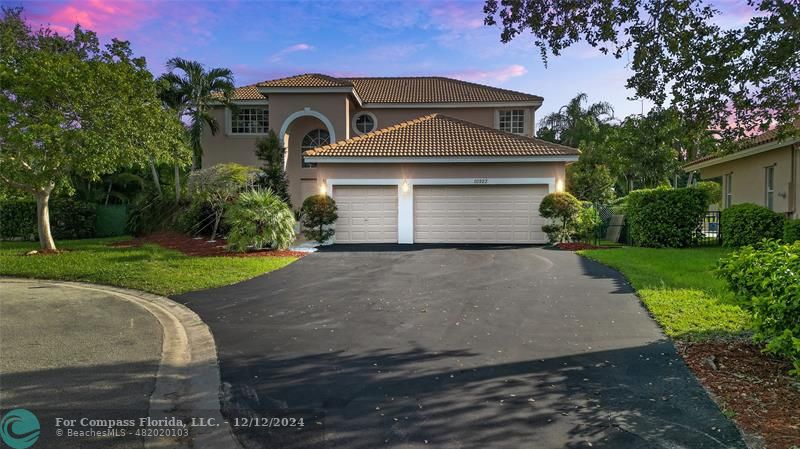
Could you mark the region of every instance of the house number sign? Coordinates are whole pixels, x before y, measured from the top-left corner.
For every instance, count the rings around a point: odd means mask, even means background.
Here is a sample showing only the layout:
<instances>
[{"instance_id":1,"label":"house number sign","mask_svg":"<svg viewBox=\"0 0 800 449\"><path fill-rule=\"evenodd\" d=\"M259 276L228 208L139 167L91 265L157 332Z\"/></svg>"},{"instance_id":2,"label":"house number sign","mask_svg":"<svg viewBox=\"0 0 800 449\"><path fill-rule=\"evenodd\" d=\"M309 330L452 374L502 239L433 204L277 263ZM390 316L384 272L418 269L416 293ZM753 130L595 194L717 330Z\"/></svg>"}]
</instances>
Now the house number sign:
<instances>
[{"instance_id":1,"label":"house number sign","mask_svg":"<svg viewBox=\"0 0 800 449\"><path fill-rule=\"evenodd\" d=\"M488 184L488 179L486 178L474 178L474 184Z\"/></svg>"}]
</instances>

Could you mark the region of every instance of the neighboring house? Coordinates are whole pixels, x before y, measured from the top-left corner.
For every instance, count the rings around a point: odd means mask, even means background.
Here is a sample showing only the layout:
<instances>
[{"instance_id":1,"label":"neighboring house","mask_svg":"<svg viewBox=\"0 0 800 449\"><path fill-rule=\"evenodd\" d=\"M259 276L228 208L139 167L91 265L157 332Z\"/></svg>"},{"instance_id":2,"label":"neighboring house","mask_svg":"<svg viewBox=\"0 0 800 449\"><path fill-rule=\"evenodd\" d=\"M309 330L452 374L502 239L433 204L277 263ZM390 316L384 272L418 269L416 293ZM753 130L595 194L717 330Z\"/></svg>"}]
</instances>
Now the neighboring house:
<instances>
[{"instance_id":1,"label":"neighboring house","mask_svg":"<svg viewBox=\"0 0 800 449\"><path fill-rule=\"evenodd\" d=\"M387 242L392 243L545 243L547 238L540 228L544 221L537 212L541 198L551 191L563 190L565 165L578 159L578 150L534 138L535 112L544 100L538 96L440 77L338 78L317 74L307 74L259 83L237 89L234 96L237 113L221 106L212 112L226 126L217 135L203 134L204 166L225 162L259 165L254 153L256 140L273 128L287 149L286 168L292 201L297 208L306 197L322 192L333 196L339 208L335 239L337 243Z\"/></svg>"},{"instance_id":2,"label":"neighboring house","mask_svg":"<svg viewBox=\"0 0 800 449\"><path fill-rule=\"evenodd\" d=\"M775 131L769 131L750 139L743 149L731 154L705 157L683 165L686 172L699 171L701 180L718 180L722 187L722 209L741 203L751 203L763 206L792 218L800 218L800 184L797 179L800 168L800 137L779 140Z\"/></svg>"}]
</instances>

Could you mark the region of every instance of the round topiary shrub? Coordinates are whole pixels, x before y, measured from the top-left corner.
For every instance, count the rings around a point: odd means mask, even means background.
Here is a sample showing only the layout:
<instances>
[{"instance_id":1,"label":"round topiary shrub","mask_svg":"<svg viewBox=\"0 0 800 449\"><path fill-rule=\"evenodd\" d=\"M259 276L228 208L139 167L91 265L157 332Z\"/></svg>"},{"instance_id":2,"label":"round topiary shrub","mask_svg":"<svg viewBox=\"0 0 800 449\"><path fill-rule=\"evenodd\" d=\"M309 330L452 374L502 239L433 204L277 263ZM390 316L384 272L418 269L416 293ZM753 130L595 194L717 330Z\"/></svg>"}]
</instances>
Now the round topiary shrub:
<instances>
[{"instance_id":1,"label":"round topiary shrub","mask_svg":"<svg viewBox=\"0 0 800 449\"><path fill-rule=\"evenodd\" d=\"M551 242L563 242L569 240L576 231L577 218L582 208L581 202L571 194L566 192L556 192L546 195L542 200L539 207L539 214L544 218L550 219L554 222L541 228L548 236Z\"/></svg>"},{"instance_id":2,"label":"round topiary shrub","mask_svg":"<svg viewBox=\"0 0 800 449\"><path fill-rule=\"evenodd\" d=\"M336 203L333 198L323 194L317 194L309 197L305 199L300 210L300 220L303 228L302 232L306 238L322 243L328 240L334 235L335 231L329 227L338 219Z\"/></svg>"},{"instance_id":3,"label":"round topiary shrub","mask_svg":"<svg viewBox=\"0 0 800 449\"><path fill-rule=\"evenodd\" d=\"M763 239L780 239L783 235L784 217L780 214L758 205L747 203L743 203L726 208L721 215L721 227L723 244L728 247L737 247L756 244Z\"/></svg>"},{"instance_id":4,"label":"round topiary shrub","mask_svg":"<svg viewBox=\"0 0 800 449\"><path fill-rule=\"evenodd\" d=\"M293 213L289 207L280 197L269 190L253 190L241 193L225 213L225 219L230 229L227 239L229 249L242 252L252 249L272 248L283 249L288 248L294 240L295 236L294 227L296 222Z\"/></svg>"},{"instance_id":5,"label":"round topiary shrub","mask_svg":"<svg viewBox=\"0 0 800 449\"><path fill-rule=\"evenodd\" d=\"M800 241L800 219L795 219L793 220L787 220L784 225L784 231L783 238L784 242L788 243L792 243L796 241Z\"/></svg>"}]
</instances>

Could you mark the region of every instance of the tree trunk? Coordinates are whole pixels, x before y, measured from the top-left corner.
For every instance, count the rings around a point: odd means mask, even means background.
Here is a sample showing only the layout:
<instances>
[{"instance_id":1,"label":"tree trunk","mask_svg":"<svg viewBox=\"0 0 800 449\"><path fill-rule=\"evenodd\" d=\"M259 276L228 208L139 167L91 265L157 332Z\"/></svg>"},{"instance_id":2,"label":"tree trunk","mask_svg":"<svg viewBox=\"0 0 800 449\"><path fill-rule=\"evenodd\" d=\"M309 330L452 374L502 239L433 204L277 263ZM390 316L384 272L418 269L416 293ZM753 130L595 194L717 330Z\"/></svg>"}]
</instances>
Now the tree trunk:
<instances>
[{"instance_id":1,"label":"tree trunk","mask_svg":"<svg viewBox=\"0 0 800 449\"><path fill-rule=\"evenodd\" d=\"M161 196L162 192L161 186L160 184L160 180L157 169L154 162L152 158L149 159L149 164L154 183L158 196Z\"/></svg>"},{"instance_id":2,"label":"tree trunk","mask_svg":"<svg viewBox=\"0 0 800 449\"><path fill-rule=\"evenodd\" d=\"M42 250L48 252L57 250L51 232L49 214L49 198L53 187L53 186L36 191L37 213L37 221L40 246Z\"/></svg>"},{"instance_id":3,"label":"tree trunk","mask_svg":"<svg viewBox=\"0 0 800 449\"><path fill-rule=\"evenodd\" d=\"M180 169L177 163L174 167L174 179L175 197L175 201L177 204L180 200L181 189L180 178Z\"/></svg>"},{"instance_id":4,"label":"tree trunk","mask_svg":"<svg viewBox=\"0 0 800 449\"><path fill-rule=\"evenodd\" d=\"M220 222L222 217L222 213L220 210L220 212L216 214L214 225L212 231L211 242L215 242L216 240L216 235L218 228Z\"/></svg>"}]
</instances>

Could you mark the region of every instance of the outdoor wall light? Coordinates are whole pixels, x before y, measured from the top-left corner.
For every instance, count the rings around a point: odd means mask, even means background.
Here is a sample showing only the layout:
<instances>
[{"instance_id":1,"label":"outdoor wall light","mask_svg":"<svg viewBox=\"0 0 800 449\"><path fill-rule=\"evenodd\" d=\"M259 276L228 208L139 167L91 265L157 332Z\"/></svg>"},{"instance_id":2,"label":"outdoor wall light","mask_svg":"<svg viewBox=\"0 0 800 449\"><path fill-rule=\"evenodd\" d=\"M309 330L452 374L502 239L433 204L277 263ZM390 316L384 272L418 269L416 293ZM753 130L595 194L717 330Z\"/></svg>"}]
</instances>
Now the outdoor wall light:
<instances>
[{"instance_id":1,"label":"outdoor wall light","mask_svg":"<svg viewBox=\"0 0 800 449\"><path fill-rule=\"evenodd\" d=\"M556 182L556 191L559 192L563 192L564 190L564 184L563 180L559 179Z\"/></svg>"},{"instance_id":2,"label":"outdoor wall light","mask_svg":"<svg viewBox=\"0 0 800 449\"><path fill-rule=\"evenodd\" d=\"M406 193L409 191L409 186L408 182L404 180L404 181L402 185L402 190L405 194Z\"/></svg>"},{"instance_id":3,"label":"outdoor wall light","mask_svg":"<svg viewBox=\"0 0 800 449\"><path fill-rule=\"evenodd\" d=\"M323 183L324 184L320 184L319 189L319 193L322 195L326 195L327 193L327 188L325 184Z\"/></svg>"}]
</instances>

